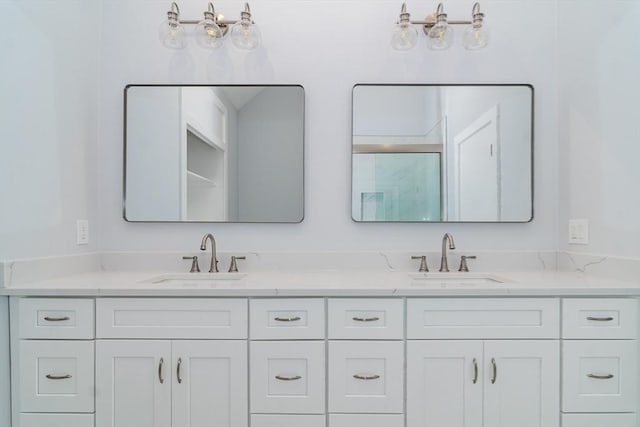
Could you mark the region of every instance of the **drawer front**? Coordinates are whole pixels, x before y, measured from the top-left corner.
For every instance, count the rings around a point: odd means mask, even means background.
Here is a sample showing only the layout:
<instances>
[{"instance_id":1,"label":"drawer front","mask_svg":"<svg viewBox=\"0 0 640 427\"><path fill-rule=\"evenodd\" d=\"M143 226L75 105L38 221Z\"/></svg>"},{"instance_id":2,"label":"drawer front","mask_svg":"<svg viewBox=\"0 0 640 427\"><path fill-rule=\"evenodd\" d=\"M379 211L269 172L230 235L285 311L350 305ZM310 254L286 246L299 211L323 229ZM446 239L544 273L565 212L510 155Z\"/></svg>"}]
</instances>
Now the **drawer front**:
<instances>
[{"instance_id":1,"label":"drawer front","mask_svg":"<svg viewBox=\"0 0 640 427\"><path fill-rule=\"evenodd\" d=\"M602 299L563 299L563 316L562 337L570 339L635 339L637 335L637 311L638 302L633 299L611 298Z\"/></svg>"},{"instance_id":2,"label":"drawer front","mask_svg":"<svg viewBox=\"0 0 640 427\"><path fill-rule=\"evenodd\" d=\"M20 427L94 427L94 414L42 414L22 413L20 416Z\"/></svg>"},{"instance_id":3,"label":"drawer front","mask_svg":"<svg viewBox=\"0 0 640 427\"><path fill-rule=\"evenodd\" d=\"M247 301L243 299L170 299L138 298L102 298L96 300L96 334L98 338L138 338L155 339L159 338L196 339L247 339Z\"/></svg>"},{"instance_id":4,"label":"drawer front","mask_svg":"<svg viewBox=\"0 0 640 427\"><path fill-rule=\"evenodd\" d=\"M93 339L95 335L94 330L94 299L67 299L45 298L20 298L18 302L19 320L19 338L24 339Z\"/></svg>"},{"instance_id":5,"label":"drawer front","mask_svg":"<svg viewBox=\"0 0 640 427\"><path fill-rule=\"evenodd\" d=\"M402 413L404 398L404 343L397 341L383 341L357 342L339 341L329 343L329 412L336 413Z\"/></svg>"},{"instance_id":6,"label":"drawer front","mask_svg":"<svg viewBox=\"0 0 640 427\"><path fill-rule=\"evenodd\" d=\"M326 427L326 420L324 415L279 415L257 414L251 416L251 426L254 427Z\"/></svg>"},{"instance_id":7,"label":"drawer front","mask_svg":"<svg viewBox=\"0 0 640 427\"><path fill-rule=\"evenodd\" d=\"M89 413L94 411L94 342L88 341L20 341L20 359L19 364L20 412L68 412Z\"/></svg>"},{"instance_id":8,"label":"drawer front","mask_svg":"<svg viewBox=\"0 0 640 427\"><path fill-rule=\"evenodd\" d=\"M636 414L562 414L562 426L565 427L637 427L637 419Z\"/></svg>"},{"instance_id":9,"label":"drawer front","mask_svg":"<svg viewBox=\"0 0 640 427\"><path fill-rule=\"evenodd\" d=\"M329 417L329 427L404 427L404 415L375 414L375 415L352 414L331 414Z\"/></svg>"},{"instance_id":10,"label":"drawer front","mask_svg":"<svg viewBox=\"0 0 640 427\"><path fill-rule=\"evenodd\" d=\"M563 412L635 412L637 408L637 341L602 341L593 340L589 341L563 341Z\"/></svg>"},{"instance_id":11,"label":"drawer front","mask_svg":"<svg viewBox=\"0 0 640 427\"><path fill-rule=\"evenodd\" d=\"M485 299L432 299L409 299L407 303L407 339L414 339L533 339L554 339L559 337L559 299L511 299L507 298Z\"/></svg>"},{"instance_id":12,"label":"drawer front","mask_svg":"<svg viewBox=\"0 0 640 427\"><path fill-rule=\"evenodd\" d=\"M324 339L325 335L324 306L324 300L320 298L309 299L301 298L294 299L255 299L250 301L250 335L252 339L260 340L297 339Z\"/></svg>"},{"instance_id":13,"label":"drawer front","mask_svg":"<svg viewBox=\"0 0 640 427\"><path fill-rule=\"evenodd\" d=\"M403 299L330 299L328 305L329 318L328 329L329 339L372 339L399 340L404 338Z\"/></svg>"},{"instance_id":14,"label":"drawer front","mask_svg":"<svg viewBox=\"0 0 640 427\"><path fill-rule=\"evenodd\" d=\"M295 414L325 414L325 343L321 342L262 341L250 343L250 381L251 413Z\"/></svg>"}]
</instances>

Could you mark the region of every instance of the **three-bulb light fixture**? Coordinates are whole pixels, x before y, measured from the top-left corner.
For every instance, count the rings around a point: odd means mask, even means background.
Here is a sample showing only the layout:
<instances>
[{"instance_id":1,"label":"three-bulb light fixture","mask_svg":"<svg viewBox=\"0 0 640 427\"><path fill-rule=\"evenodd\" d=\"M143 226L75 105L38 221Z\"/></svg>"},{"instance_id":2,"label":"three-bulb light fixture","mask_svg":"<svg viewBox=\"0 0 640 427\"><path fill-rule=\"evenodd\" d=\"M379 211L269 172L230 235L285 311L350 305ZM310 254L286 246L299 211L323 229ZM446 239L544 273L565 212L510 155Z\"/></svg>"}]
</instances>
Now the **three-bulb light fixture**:
<instances>
[{"instance_id":1,"label":"three-bulb light fixture","mask_svg":"<svg viewBox=\"0 0 640 427\"><path fill-rule=\"evenodd\" d=\"M238 20L225 20L223 15L216 12L212 3L208 3L208 7L204 14L204 19L200 21L194 20L180 20L180 10L176 2L172 2L170 9L167 13L167 19L161 24L159 34L162 44L166 47L172 49L182 49L186 47L187 43L184 25L195 25L195 33L197 44L204 48L213 49L221 47L225 36L229 33L233 45L239 49L246 50L253 50L260 44L261 36L259 29L253 21L249 5L247 2Z\"/></svg>"},{"instance_id":2,"label":"three-bulb light fixture","mask_svg":"<svg viewBox=\"0 0 640 427\"><path fill-rule=\"evenodd\" d=\"M406 3L402 3L400 15L392 35L391 44L395 50L409 50L417 44L419 35L418 31L413 25L421 25L427 37L428 47L433 50L446 50L453 44L454 34L451 25L467 25L463 38L463 46L469 50L478 50L487 46L489 41L489 34L483 23L484 15L480 10L479 2L474 4L470 21L448 21L442 2L438 5L436 13L428 15L423 21L412 21L406 7Z\"/></svg>"}]
</instances>

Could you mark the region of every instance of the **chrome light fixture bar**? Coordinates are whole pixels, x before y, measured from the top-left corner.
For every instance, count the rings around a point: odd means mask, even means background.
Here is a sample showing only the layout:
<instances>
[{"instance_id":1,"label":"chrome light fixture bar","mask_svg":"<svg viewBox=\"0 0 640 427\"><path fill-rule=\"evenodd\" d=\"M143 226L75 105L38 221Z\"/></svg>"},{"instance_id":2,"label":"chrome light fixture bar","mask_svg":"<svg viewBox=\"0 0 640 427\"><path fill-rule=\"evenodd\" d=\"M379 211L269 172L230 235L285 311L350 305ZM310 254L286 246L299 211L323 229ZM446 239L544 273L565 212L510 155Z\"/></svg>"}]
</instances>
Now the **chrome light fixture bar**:
<instances>
[{"instance_id":1,"label":"chrome light fixture bar","mask_svg":"<svg viewBox=\"0 0 640 427\"><path fill-rule=\"evenodd\" d=\"M172 49L181 49L187 46L186 38L185 25L195 25L195 33L197 44L204 48L213 49L221 47L225 37L229 32L233 45L240 49L247 50L253 50L260 44L261 36L259 29L253 21L249 4L245 3L244 9L241 13L239 20L226 20L222 14L216 13L213 3L209 2L207 9L203 13L204 19L200 21L196 20L180 20L180 10L177 2L172 2L165 21L160 25L159 36L162 43L165 47Z\"/></svg>"},{"instance_id":2,"label":"chrome light fixture bar","mask_svg":"<svg viewBox=\"0 0 640 427\"><path fill-rule=\"evenodd\" d=\"M423 20L411 20L405 3L402 4L401 11L391 38L391 45L396 50L408 50L414 47L418 41L418 32L413 25L420 25L427 37L428 47L433 50L446 50L452 46L454 38L453 25L467 25L463 38L463 46L469 50L478 50L487 46L489 41L489 34L484 24L484 15L480 10L480 4L476 2L473 6L471 20L449 20L442 3L438 4L436 12L430 14Z\"/></svg>"}]
</instances>

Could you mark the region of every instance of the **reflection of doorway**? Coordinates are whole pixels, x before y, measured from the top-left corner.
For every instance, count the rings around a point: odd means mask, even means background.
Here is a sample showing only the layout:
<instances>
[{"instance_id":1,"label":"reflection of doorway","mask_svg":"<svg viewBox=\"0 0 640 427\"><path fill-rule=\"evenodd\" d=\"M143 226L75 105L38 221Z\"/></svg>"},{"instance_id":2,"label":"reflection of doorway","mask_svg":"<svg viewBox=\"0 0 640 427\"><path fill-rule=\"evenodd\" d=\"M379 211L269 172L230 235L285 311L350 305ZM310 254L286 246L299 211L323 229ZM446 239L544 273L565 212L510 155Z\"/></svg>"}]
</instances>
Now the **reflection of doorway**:
<instances>
[{"instance_id":1,"label":"reflection of doorway","mask_svg":"<svg viewBox=\"0 0 640 427\"><path fill-rule=\"evenodd\" d=\"M501 198L500 191L499 132L499 110L497 104L479 117L454 137L455 153L456 157L454 174L456 195L455 200L457 219L461 221L501 221L500 211Z\"/></svg>"}]
</instances>

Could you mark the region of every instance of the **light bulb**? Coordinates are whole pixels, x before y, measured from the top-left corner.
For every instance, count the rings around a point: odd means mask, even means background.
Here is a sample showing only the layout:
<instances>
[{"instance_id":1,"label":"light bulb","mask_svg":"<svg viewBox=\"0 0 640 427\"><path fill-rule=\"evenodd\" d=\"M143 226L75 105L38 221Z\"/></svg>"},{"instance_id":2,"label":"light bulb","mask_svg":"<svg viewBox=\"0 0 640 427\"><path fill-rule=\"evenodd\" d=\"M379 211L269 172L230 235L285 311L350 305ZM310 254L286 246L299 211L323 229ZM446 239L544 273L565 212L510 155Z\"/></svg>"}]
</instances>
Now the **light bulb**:
<instances>
[{"instance_id":1,"label":"light bulb","mask_svg":"<svg viewBox=\"0 0 640 427\"><path fill-rule=\"evenodd\" d=\"M197 24L195 30L197 44L204 48L213 49L220 47L222 44L223 33L220 27L217 25L215 17L215 12L211 3L209 3L209 9L204 12L204 20Z\"/></svg>"},{"instance_id":2,"label":"light bulb","mask_svg":"<svg viewBox=\"0 0 640 427\"><path fill-rule=\"evenodd\" d=\"M231 36L232 42L238 49L249 50L253 50L260 44L261 36L259 28L251 21L251 15L249 5L245 3L245 10L241 14L240 20L231 27Z\"/></svg>"},{"instance_id":3,"label":"light bulb","mask_svg":"<svg viewBox=\"0 0 640 427\"><path fill-rule=\"evenodd\" d=\"M450 48L453 43L453 29L447 24L447 15L443 13L438 14L436 24L428 31L428 47L433 50L445 50Z\"/></svg>"},{"instance_id":4,"label":"light bulb","mask_svg":"<svg viewBox=\"0 0 640 427\"><path fill-rule=\"evenodd\" d=\"M180 25L179 18L179 9L176 3L172 3L171 10L167 12L167 19L160 24L159 31L159 38L163 46L172 49L183 49L186 45L186 40L184 28Z\"/></svg>"},{"instance_id":5,"label":"light bulb","mask_svg":"<svg viewBox=\"0 0 640 427\"><path fill-rule=\"evenodd\" d=\"M406 12L406 4L403 2L399 20L393 31L391 39L391 45L393 49L401 51L409 50L417 44L418 36L418 31L410 24L410 14Z\"/></svg>"},{"instance_id":6,"label":"light bulb","mask_svg":"<svg viewBox=\"0 0 640 427\"><path fill-rule=\"evenodd\" d=\"M489 31L483 26L484 14L479 11L479 4L477 3L473 7L472 23L465 31L463 38L463 45L468 50L478 50L487 46L489 42Z\"/></svg>"}]
</instances>

